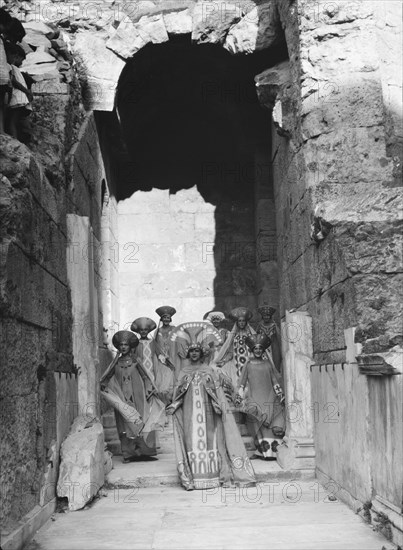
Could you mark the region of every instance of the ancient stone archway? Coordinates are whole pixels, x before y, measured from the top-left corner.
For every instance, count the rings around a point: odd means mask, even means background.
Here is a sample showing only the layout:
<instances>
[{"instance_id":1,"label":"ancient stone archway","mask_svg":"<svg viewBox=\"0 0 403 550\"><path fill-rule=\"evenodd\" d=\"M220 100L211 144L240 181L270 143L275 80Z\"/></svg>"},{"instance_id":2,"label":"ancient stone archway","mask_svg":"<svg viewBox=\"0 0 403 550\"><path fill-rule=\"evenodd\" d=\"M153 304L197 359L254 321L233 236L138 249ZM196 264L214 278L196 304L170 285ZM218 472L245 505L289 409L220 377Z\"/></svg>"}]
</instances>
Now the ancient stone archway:
<instances>
[{"instance_id":1,"label":"ancient stone archway","mask_svg":"<svg viewBox=\"0 0 403 550\"><path fill-rule=\"evenodd\" d=\"M104 11L102 15L105 21L103 30L96 32L91 31L78 33L73 44L73 51L77 60L81 60L86 75L88 107L97 110L113 111L118 80L126 61L148 44L160 44L168 41L170 37L189 34L194 44L219 44L233 54L248 54L266 49L283 41L283 32L276 5L272 2L263 2L259 5L249 2L232 4L221 0L217 2L202 1L198 2L189 1L178 8L177 2L153 5L149 2L137 2L133 8L113 14ZM111 22L111 17L117 24L106 26L106 21Z\"/></svg>"},{"instance_id":2,"label":"ancient stone archway","mask_svg":"<svg viewBox=\"0 0 403 550\"><path fill-rule=\"evenodd\" d=\"M59 397L77 392L70 377L73 361L79 369L88 362L98 376L99 365L110 360L108 348L98 346L97 334L90 334L92 350L73 352L65 336L73 325L82 341L83 325L75 326L71 318L70 290L64 251L68 237L65 212L85 218L88 224L71 224L86 237L78 242L83 246L107 242L113 232L100 216L103 178L110 182L106 157L102 161L103 128L94 124L99 115L112 116L117 86L125 61L147 44L164 44L170 36L188 36L201 46L209 41L240 57L274 46L275 37L284 31L290 62L276 65L256 77L259 100L273 111L273 177L275 184L277 243L281 292L280 317L298 324L300 315L311 314L313 329L313 350L290 342L285 352L307 371L312 351L315 361L310 374L313 386L317 474L335 480L355 509L372 499L373 508L393 519L401 504L401 487L394 486L401 464L399 377L390 375L401 371L401 332L398 297L402 272L397 263L399 231L399 195L401 155L401 84L396 53L400 50L401 6L395 2L312 2L284 0L229 3L219 2L156 2L139 2L126 13L114 5L86 6L77 14L62 13L69 3L52 4L61 13L55 20L64 29L82 76L86 121L77 106L80 102L76 88L55 74L56 60L32 68L42 75L51 69L50 79L35 83L35 141L31 151L3 136L7 194L16 206L16 216L7 216L3 253L3 295L11 339L20 334L26 349L18 351L25 372L41 380L44 365L48 373L47 399L55 403L54 386ZM4 469L10 481L6 494L6 516L15 502L25 501L13 520L30 510L31 500L15 497L30 492L32 472L43 471L47 453L55 436L49 426L58 425L57 445L69 427L66 414L46 415L35 407L35 399L43 403L43 381L38 391L28 378L22 395L7 397L6 439L11 448ZM46 441L36 458L20 467L13 449L25 449L19 456L33 458L36 432L39 450L43 418L47 423ZM112 304L93 299L87 305L92 329L102 327L97 302L105 314ZM21 377L11 358L6 360L5 380L21 389ZM298 376L289 382L293 385L292 401L303 404L305 387ZM29 412L31 437L19 442L13 435L29 425L20 410ZM326 409L329 403L336 403L340 414L333 423L333 409ZM301 459L311 444L308 436L301 446ZM43 258L43 250L48 244L54 257ZM101 294L98 271L94 278L97 294ZM50 459L47 480L56 474ZM80 407L92 399L86 392ZM112 212L114 205L111 193L108 207ZM98 390L94 375L91 392ZM310 321L300 323L309 331ZM25 387L31 403L26 406ZM385 448L392 460L385 462ZM67 157L73 169L68 173Z\"/></svg>"}]
</instances>

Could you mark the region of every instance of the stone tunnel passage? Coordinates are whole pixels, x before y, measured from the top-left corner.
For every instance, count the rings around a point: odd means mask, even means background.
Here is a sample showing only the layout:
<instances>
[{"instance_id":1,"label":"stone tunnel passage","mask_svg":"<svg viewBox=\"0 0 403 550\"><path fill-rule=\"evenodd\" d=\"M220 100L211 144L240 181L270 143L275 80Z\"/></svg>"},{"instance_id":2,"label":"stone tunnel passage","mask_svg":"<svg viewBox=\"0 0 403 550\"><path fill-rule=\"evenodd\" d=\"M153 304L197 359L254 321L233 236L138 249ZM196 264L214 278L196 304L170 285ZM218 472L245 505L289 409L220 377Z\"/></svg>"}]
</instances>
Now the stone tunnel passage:
<instances>
[{"instance_id":1,"label":"stone tunnel passage","mask_svg":"<svg viewBox=\"0 0 403 550\"><path fill-rule=\"evenodd\" d=\"M174 323L201 318L205 312L214 308L226 311L243 304L256 310L259 288L259 276L256 260L256 240L259 229L255 216L257 200L272 199L272 184L269 173L270 151L270 113L259 106L253 76L287 56L283 46L247 56L234 56L216 45L192 45L189 36L180 36L164 44L146 46L127 62L119 81L117 97L117 109L120 125L107 113L98 113L98 125L109 125L106 147L112 160L118 205L119 246L120 250L119 277L120 327L125 326L140 314L155 317L154 309L165 302L174 305L178 312ZM273 294L278 301L277 281L272 280ZM267 214L274 228L274 207Z\"/></svg>"}]
</instances>

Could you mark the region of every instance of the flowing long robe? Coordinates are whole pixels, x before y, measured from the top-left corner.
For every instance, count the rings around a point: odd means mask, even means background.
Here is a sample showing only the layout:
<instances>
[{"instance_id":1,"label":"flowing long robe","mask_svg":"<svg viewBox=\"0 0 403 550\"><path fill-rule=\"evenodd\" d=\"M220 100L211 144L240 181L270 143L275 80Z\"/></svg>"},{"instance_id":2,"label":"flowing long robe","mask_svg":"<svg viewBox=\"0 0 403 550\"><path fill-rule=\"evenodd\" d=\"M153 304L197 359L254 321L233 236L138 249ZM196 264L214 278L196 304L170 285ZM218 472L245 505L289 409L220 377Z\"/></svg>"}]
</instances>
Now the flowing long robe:
<instances>
[{"instance_id":1,"label":"flowing long robe","mask_svg":"<svg viewBox=\"0 0 403 550\"><path fill-rule=\"evenodd\" d=\"M254 471L233 416L230 411L223 390L223 378L219 370L202 363L195 365L188 364L183 367L174 395L172 407L176 407L173 418L174 439L178 473L181 483L187 490L211 488L234 483L245 486L255 483Z\"/></svg>"},{"instance_id":2,"label":"flowing long robe","mask_svg":"<svg viewBox=\"0 0 403 550\"><path fill-rule=\"evenodd\" d=\"M177 362L175 350L175 343L171 341L171 335L175 328L174 326L170 325L168 331L163 331L160 327L155 331L153 339L153 358L155 378L155 382L162 400L167 404L171 402L174 384L175 374L177 366ZM175 371L162 362L158 357L161 355L168 359L169 363L174 367Z\"/></svg>"},{"instance_id":3,"label":"flowing long robe","mask_svg":"<svg viewBox=\"0 0 403 550\"><path fill-rule=\"evenodd\" d=\"M105 383L106 389L100 393L114 408L117 429L121 443L122 456L126 459L143 456L153 456L157 454L156 447L156 437L155 430L163 429L165 421L165 413L163 404L152 394L153 384L149 377L135 357L128 355L119 358Z\"/></svg>"},{"instance_id":4,"label":"flowing long robe","mask_svg":"<svg viewBox=\"0 0 403 550\"><path fill-rule=\"evenodd\" d=\"M239 382L239 386L243 386L248 388L248 395L240 409L247 414L246 424L250 435L254 438L255 445L257 449L265 458L276 457L277 448L282 438L274 435L272 428L276 427L284 430L285 424L284 408L281 402L282 387L280 377L270 357L266 359L252 359L246 364Z\"/></svg>"}]
</instances>

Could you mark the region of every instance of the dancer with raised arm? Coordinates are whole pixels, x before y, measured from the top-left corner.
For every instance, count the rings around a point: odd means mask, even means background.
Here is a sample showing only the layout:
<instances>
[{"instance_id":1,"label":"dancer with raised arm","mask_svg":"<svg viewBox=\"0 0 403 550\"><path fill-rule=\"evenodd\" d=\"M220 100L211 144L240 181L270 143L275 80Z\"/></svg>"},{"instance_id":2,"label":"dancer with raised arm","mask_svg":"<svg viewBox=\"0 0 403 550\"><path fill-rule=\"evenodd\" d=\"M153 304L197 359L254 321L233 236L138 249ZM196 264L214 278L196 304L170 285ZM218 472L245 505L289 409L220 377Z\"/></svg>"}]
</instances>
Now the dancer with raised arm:
<instances>
[{"instance_id":1,"label":"dancer with raised arm","mask_svg":"<svg viewBox=\"0 0 403 550\"><path fill-rule=\"evenodd\" d=\"M214 338L220 343L221 339L220 334L209 324L201 322L180 324L173 336L186 351L186 361L183 365L174 392L173 402L167 409L167 413L173 415L174 439L178 473L181 483L186 490L205 489L222 485L229 486L233 484L247 486L255 483L254 472L233 416L230 411L223 389L224 385L230 383L225 377L220 369L206 363L205 358L210 349L209 345Z\"/></svg>"},{"instance_id":2,"label":"dancer with raised arm","mask_svg":"<svg viewBox=\"0 0 403 550\"><path fill-rule=\"evenodd\" d=\"M232 330L229 333L225 342L216 358L217 364L223 362L223 370L231 380L235 388L238 384L238 380L242 373L243 369L249 358L249 352L245 342L245 337L257 334L249 322L253 315L249 309L244 307L237 307L230 312L229 317L234 323Z\"/></svg>"}]
</instances>

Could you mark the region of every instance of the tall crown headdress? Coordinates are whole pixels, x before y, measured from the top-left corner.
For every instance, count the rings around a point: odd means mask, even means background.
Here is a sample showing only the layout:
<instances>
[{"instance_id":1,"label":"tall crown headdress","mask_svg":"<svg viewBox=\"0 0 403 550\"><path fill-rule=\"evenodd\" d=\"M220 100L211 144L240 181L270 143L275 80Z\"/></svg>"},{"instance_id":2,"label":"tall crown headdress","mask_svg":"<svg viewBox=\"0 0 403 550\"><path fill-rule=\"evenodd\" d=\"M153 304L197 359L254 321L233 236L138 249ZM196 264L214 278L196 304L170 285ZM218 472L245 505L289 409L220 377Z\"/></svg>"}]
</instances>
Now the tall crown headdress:
<instances>
[{"instance_id":1,"label":"tall crown headdress","mask_svg":"<svg viewBox=\"0 0 403 550\"><path fill-rule=\"evenodd\" d=\"M214 345L222 344L223 340L218 330L209 323L204 321L194 322L183 323L174 330L171 336L171 340L182 344L187 352L191 349L201 349L204 353L207 351Z\"/></svg>"}]
</instances>

